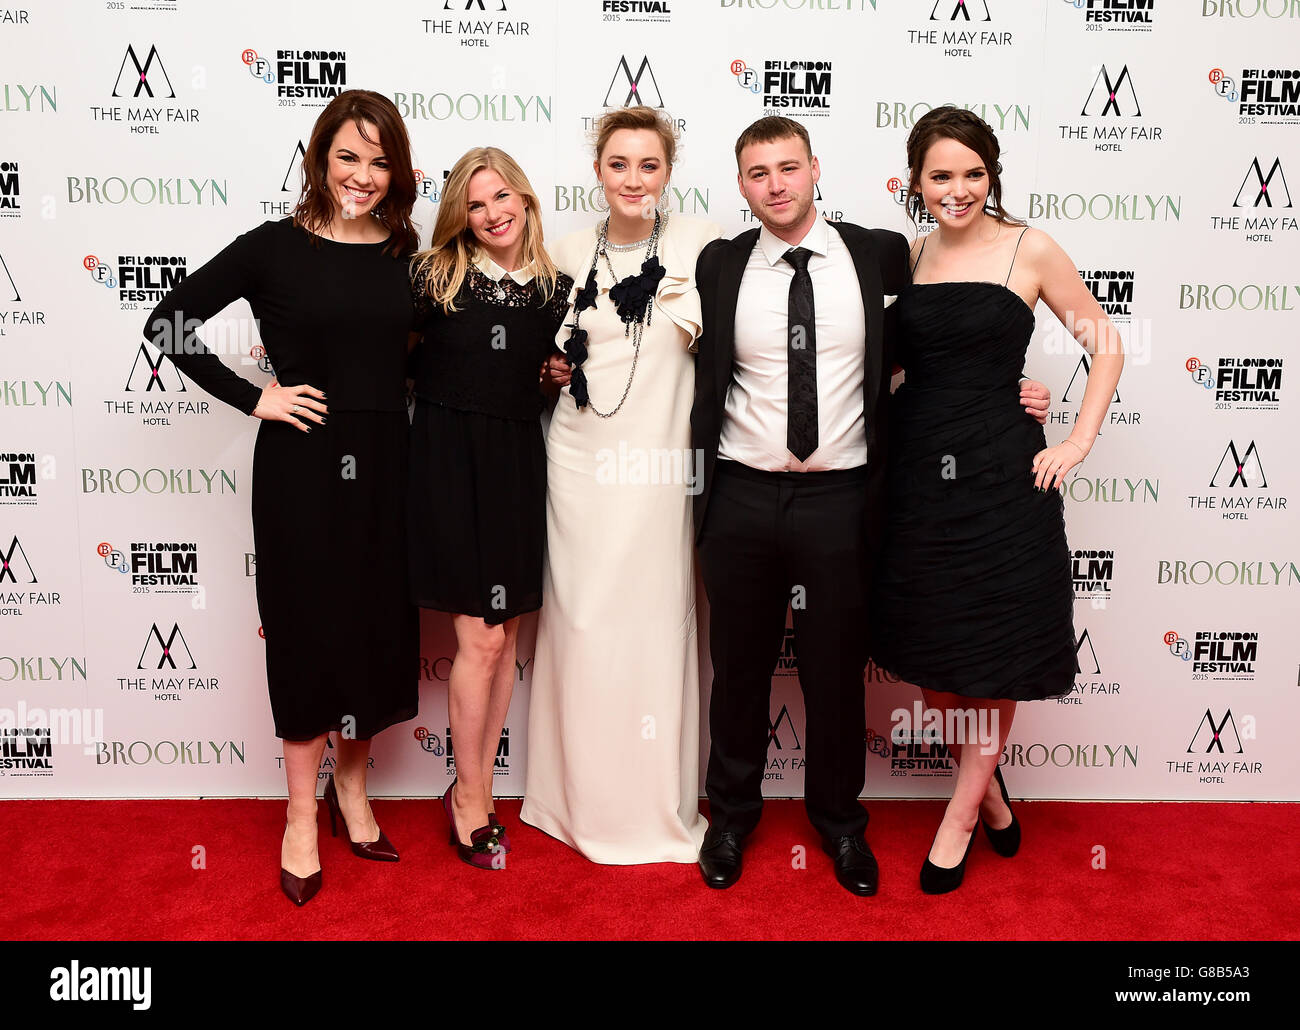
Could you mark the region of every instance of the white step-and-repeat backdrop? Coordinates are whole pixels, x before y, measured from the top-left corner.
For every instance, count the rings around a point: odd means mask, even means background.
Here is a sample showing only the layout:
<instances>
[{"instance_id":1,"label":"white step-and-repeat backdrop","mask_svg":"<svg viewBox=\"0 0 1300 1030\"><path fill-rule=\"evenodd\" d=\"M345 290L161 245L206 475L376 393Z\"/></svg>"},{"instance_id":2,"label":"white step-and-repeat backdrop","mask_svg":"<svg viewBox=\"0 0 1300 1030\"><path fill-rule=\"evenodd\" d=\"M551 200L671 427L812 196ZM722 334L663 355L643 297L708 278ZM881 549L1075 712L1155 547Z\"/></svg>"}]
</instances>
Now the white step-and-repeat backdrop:
<instances>
[{"instance_id":1,"label":"white step-and-repeat backdrop","mask_svg":"<svg viewBox=\"0 0 1300 1030\"><path fill-rule=\"evenodd\" d=\"M1056 237L1125 336L1130 356L1102 436L1067 494L1076 587L1077 683L1069 699L1021 706L1005 755L1014 793L1047 798L1300 799L1300 631L1300 461L1295 349L1300 295L1300 0L416 0L368 5L181 0L29 0L0 6L0 797L282 796L281 748L272 733L255 599L249 496L254 421L210 399L140 340L143 318L165 290L247 228L290 211L303 144L322 105L342 87L367 87L390 95L406 118L422 178L416 217L430 231L445 170L471 145L497 144L516 156L540 192L550 239L602 216L585 133L604 108L639 102L670 110L684 143L671 188L671 210L714 219L731 235L754 224L736 189L732 142L746 124L769 111L803 119L824 169L817 204L827 217L908 231L900 191L908 127L931 106L950 101L981 113L1002 140L1006 207ZM445 688L454 645L446 616L424 616L421 715L376 740L371 787L375 795L436 796L452 777ZM914 691L867 672L868 796L936 796L948 793L954 769L929 739L891 735L891 712L914 705ZM1044 307L1027 369L1054 391L1050 440L1064 437L1084 389L1089 363ZM774 679L768 794L801 794L804 732L795 650L788 645ZM521 640L518 690L500 750L498 794L522 793L533 628ZM246 305L221 322L225 359L259 384L268 378ZM367 597L339 595L338 605L365 606Z\"/></svg>"}]
</instances>

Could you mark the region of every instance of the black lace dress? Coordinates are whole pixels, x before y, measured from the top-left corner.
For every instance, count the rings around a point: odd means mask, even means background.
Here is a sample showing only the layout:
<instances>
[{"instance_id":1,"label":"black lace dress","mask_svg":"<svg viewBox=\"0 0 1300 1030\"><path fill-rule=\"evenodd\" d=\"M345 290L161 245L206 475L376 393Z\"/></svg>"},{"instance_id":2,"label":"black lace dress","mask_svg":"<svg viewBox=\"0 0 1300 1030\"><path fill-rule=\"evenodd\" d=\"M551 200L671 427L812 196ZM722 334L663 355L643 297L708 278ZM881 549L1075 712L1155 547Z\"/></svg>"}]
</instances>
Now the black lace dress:
<instances>
[{"instance_id":1,"label":"black lace dress","mask_svg":"<svg viewBox=\"0 0 1300 1030\"><path fill-rule=\"evenodd\" d=\"M561 273L552 296L545 300L535 279L521 285L508 275L496 282L472 265L451 314L430 303L423 274L411 282L422 338L413 355L416 406L413 420L409 484L409 552L413 600L422 607L476 616L493 625L541 607L546 515L546 455L540 418L544 401L539 385L539 368L554 349L554 340L567 309L573 281Z\"/></svg>"}]
</instances>

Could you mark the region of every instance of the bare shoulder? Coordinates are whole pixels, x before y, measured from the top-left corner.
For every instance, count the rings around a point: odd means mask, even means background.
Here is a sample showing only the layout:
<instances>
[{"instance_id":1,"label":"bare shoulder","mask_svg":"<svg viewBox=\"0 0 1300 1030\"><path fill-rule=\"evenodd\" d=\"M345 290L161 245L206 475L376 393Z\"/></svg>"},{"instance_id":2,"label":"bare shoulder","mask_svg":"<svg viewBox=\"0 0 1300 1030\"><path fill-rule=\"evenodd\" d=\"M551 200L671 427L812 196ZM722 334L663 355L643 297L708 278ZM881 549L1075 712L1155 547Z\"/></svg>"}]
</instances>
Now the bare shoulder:
<instances>
[{"instance_id":1,"label":"bare shoulder","mask_svg":"<svg viewBox=\"0 0 1300 1030\"><path fill-rule=\"evenodd\" d=\"M1062 259L1069 260L1064 251L1048 233L1034 227L1026 227L1020 240L1018 261L1024 260L1038 267L1058 262Z\"/></svg>"}]
</instances>

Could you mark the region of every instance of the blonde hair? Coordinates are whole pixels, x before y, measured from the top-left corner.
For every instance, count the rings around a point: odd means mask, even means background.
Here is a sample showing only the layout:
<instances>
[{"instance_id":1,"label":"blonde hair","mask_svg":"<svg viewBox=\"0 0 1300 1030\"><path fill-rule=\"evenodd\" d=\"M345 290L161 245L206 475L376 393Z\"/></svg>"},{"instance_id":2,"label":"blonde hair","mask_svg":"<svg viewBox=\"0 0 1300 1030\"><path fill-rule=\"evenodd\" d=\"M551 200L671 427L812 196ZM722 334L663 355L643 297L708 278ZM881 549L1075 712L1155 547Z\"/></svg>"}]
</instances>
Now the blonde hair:
<instances>
[{"instance_id":1,"label":"blonde hair","mask_svg":"<svg viewBox=\"0 0 1300 1030\"><path fill-rule=\"evenodd\" d=\"M468 224L468 185L473 176L481 170L494 170L523 201L527 215L523 232L521 256L525 266L531 264L544 299L549 300L554 292L557 276L556 267L544 248L540 202L527 177L516 161L503 151L493 146L471 149L459 159L449 173L443 191L429 249L418 253L414 260L414 278L425 276L425 289L431 301L442 306L444 313L456 312L455 301L471 265L477 258L480 248Z\"/></svg>"}]
</instances>

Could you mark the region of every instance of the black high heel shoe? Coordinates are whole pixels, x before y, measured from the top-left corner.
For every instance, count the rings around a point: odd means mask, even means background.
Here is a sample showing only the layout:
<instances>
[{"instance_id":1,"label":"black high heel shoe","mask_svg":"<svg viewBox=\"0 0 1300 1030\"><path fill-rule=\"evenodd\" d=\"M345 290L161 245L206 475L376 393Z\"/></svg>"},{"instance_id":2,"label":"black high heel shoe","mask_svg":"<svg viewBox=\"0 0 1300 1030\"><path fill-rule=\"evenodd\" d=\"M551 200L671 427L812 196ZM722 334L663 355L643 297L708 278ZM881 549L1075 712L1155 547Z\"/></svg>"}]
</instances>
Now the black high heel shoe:
<instances>
[{"instance_id":1,"label":"black high heel shoe","mask_svg":"<svg viewBox=\"0 0 1300 1030\"><path fill-rule=\"evenodd\" d=\"M332 836L337 837L337 822L343 822L344 834L348 839L353 853L360 857L371 860L395 862L399 860L399 854L380 828L378 838L371 842L357 842L351 841L346 822L342 812L334 782L333 774L331 773L323 796L329 811Z\"/></svg>"},{"instance_id":2,"label":"black high heel shoe","mask_svg":"<svg viewBox=\"0 0 1300 1030\"><path fill-rule=\"evenodd\" d=\"M975 834L975 827L972 827L970 837L961 861L954 867L940 867L930 862L927 856L920 872L920 885L923 893L935 895L951 892L960 886L964 877L964 869L971 850Z\"/></svg>"},{"instance_id":3,"label":"black high heel shoe","mask_svg":"<svg viewBox=\"0 0 1300 1030\"><path fill-rule=\"evenodd\" d=\"M995 767L995 775L1004 801L1011 812L1012 820L1008 826L1001 829L994 829L981 817L980 821L991 846L995 852L1004 857L1011 857L1016 854L1021 842L1021 827L1010 805L1008 793L999 768Z\"/></svg>"}]
</instances>

